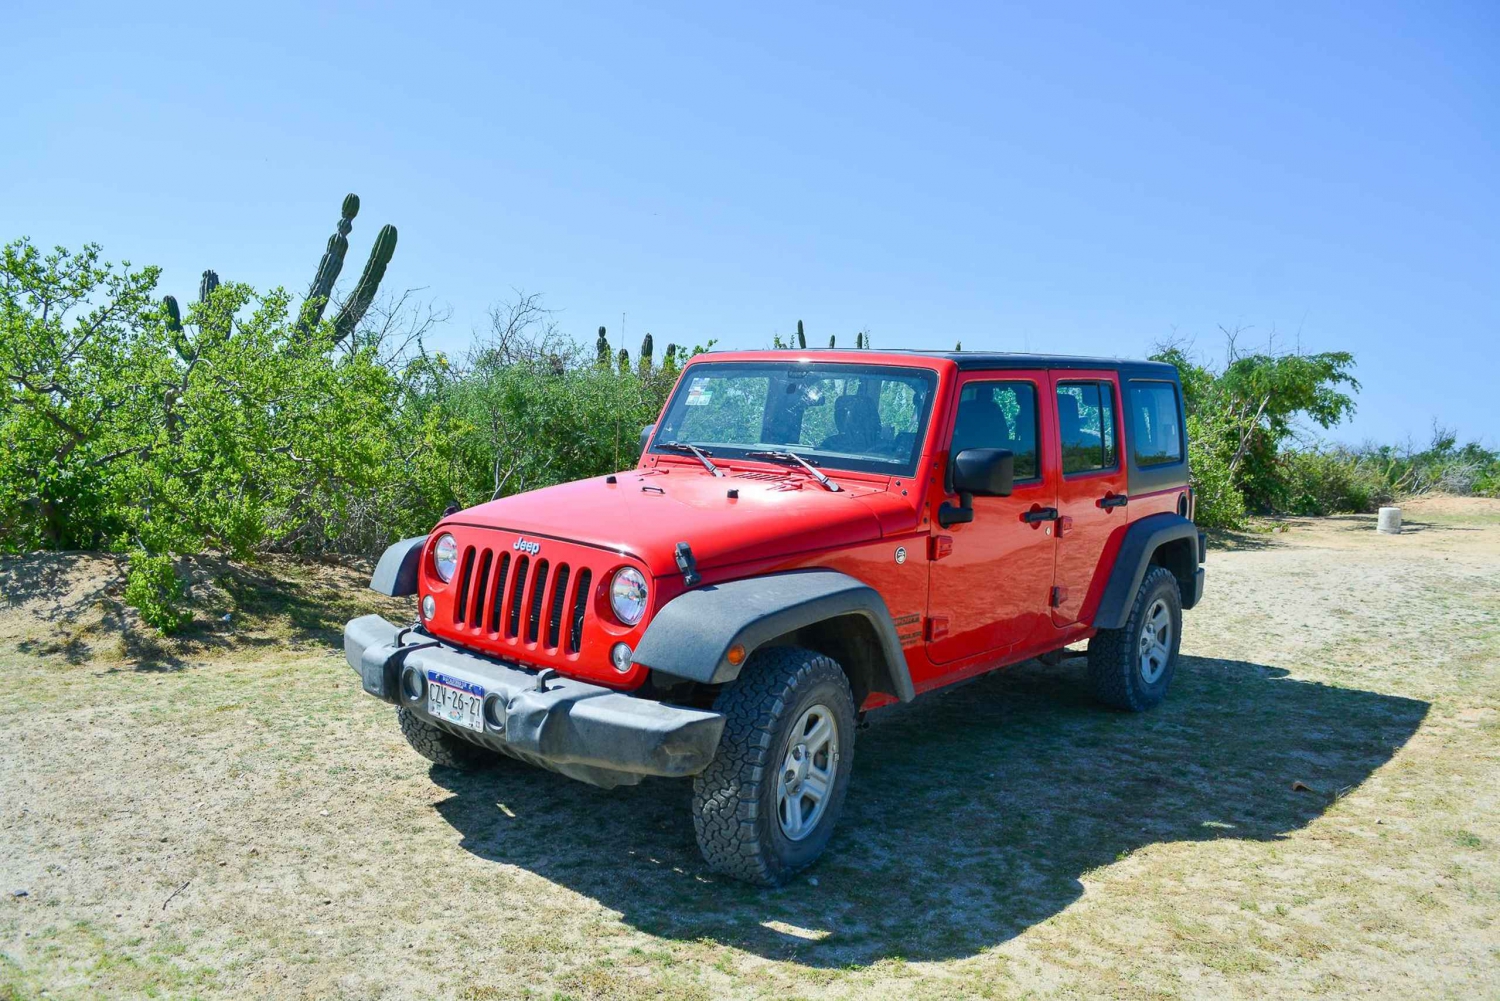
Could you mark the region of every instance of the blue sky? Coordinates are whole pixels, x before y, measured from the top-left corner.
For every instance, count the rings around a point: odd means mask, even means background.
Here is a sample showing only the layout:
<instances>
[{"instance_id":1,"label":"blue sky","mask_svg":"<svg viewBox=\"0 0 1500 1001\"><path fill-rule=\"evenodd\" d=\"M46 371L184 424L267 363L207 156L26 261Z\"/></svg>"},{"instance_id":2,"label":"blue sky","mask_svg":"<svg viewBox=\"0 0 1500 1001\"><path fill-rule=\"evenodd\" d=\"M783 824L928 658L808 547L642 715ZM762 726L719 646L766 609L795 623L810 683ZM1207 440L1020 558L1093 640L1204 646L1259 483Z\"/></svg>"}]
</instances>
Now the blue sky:
<instances>
[{"instance_id":1,"label":"blue sky","mask_svg":"<svg viewBox=\"0 0 1500 1001\"><path fill-rule=\"evenodd\" d=\"M385 288L419 287L454 311L439 345L460 349L513 287L544 293L565 329L586 340L603 323L617 344L622 312L632 354L646 330L666 341L757 348L803 319L814 341L868 327L877 346L951 347L1140 355L1175 332L1211 357L1222 349L1216 325L1249 327L1245 341L1355 351L1363 384L1357 418L1333 433L1340 440L1425 438L1434 419L1495 443L1500 434L1494 372L1500 352L1500 4L1120 5L677 6L436 4L380 6L33 4L8 10L0 50L12 96L0 118L0 239L26 234L44 245L100 241L111 258L164 266L163 291L189 297L206 266L231 279L305 290L346 190L362 195L346 275L357 270L380 223L396 223L401 239Z\"/></svg>"}]
</instances>

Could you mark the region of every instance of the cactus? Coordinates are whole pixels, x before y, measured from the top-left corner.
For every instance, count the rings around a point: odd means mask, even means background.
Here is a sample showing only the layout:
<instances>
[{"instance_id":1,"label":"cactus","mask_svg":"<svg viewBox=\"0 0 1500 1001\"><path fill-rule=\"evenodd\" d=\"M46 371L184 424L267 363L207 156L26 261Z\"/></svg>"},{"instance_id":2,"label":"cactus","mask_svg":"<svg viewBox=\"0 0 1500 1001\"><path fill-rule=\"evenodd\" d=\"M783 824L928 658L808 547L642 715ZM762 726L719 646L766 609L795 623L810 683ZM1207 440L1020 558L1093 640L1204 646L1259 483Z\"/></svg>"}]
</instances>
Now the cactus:
<instances>
[{"instance_id":1,"label":"cactus","mask_svg":"<svg viewBox=\"0 0 1500 1001\"><path fill-rule=\"evenodd\" d=\"M199 302L205 304L209 302L213 291L217 289L220 283L219 276L212 270L205 270L201 276L199 290Z\"/></svg>"},{"instance_id":2,"label":"cactus","mask_svg":"<svg viewBox=\"0 0 1500 1001\"><path fill-rule=\"evenodd\" d=\"M618 374L623 376L629 374L630 370L630 364L628 350L622 346L618 353Z\"/></svg>"},{"instance_id":3,"label":"cactus","mask_svg":"<svg viewBox=\"0 0 1500 1001\"><path fill-rule=\"evenodd\" d=\"M797 322L796 334L797 346L799 350L806 350L807 344L804 329L803 322L799 319Z\"/></svg>"},{"instance_id":4,"label":"cactus","mask_svg":"<svg viewBox=\"0 0 1500 1001\"><path fill-rule=\"evenodd\" d=\"M856 338L856 349L862 349L865 347L864 335L862 331L857 333Z\"/></svg>"},{"instance_id":5,"label":"cactus","mask_svg":"<svg viewBox=\"0 0 1500 1001\"><path fill-rule=\"evenodd\" d=\"M596 361L599 368L608 368L610 361L610 350L605 327L599 326L596 344Z\"/></svg>"},{"instance_id":6,"label":"cactus","mask_svg":"<svg viewBox=\"0 0 1500 1001\"><path fill-rule=\"evenodd\" d=\"M163 301L167 329L175 338L181 335L182 331L181 315L179 305L174 296L166 295Z\"/></svg>"},{"instance_id":7,"label":"cactus","mask_svg":"<svg viewBox=\"0 0 1500 1001\"><path fill-rule=\"evenodd\" d=\"M665 350L663 362L663 371L670 372L676 371L677 367L677 354L678 348L675 343L668 343Z\"/></svg>"},{"instance_id":8,"label":"cactus","mask_svg":"<svg viewBox=\"0 0 1500 1001\"><path fill-rule=\"evenodd\" d=\"M360 205L358 195L350 193L343 200L340 219L334 234L330 236L327 246L307 295L303 315L299 322L298 333L304 335L321 320L335 283L341 271L348 248L348 236L352 228L352 221L357 215Z\"/></svg>"},{"instance_id":9,"label":"cactus","mask_svg":"<svg viewBox=\"0 0 1500 1001\"><path fill-rule=\"evenodd\" d=\"M955 348L955 352L960 352L963 350L962 347L961 340L956 343Z\"/></svg>"},{"instance_id":10,"label":"cactus","mask_svg":"<svg viewBox=\"0 0 1500 1001\"><path fill-rule=\"evenodd\" d=\"M652 368L653 346L653 340L652 336L649 332L645 334L641 347L639 363L639 367L641 375L649 375Z\"/></svg>"},{"instance_id":11,"label":"cactus","mask_svg":"<svg viewBox=\"0 0 1500 1001\"><path fill-rule=\"evenodd\" d=\"M836 347L836 335L830 335L829 346L830 350Z\"/></svg>"},{"instance_id":12,"label":"cactus","mask_svg":"<svg viewBox=\"0 0 1500 1001\"><path fill-rule=\"evenodd\" d=\"M354 331L376 295L387 266L393 256L397 241L397 229L388 224L381 227L359 282L335 320L335 341L342 341Z\"/></svg>"}]
</instances>

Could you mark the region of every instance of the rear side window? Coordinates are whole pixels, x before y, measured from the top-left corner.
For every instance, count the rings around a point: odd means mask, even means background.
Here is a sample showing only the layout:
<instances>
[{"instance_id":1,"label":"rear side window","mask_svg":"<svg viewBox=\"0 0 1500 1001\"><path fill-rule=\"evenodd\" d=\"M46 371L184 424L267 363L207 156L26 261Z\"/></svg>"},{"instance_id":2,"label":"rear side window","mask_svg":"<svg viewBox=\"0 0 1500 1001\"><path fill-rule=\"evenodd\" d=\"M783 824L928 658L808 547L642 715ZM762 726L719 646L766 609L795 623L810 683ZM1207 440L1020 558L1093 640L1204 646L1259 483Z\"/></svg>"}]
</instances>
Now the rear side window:
<instances>
[{"instance_id":1,"label":"rear side window","mask_svg":"<svg viewBox=\"0 0 1500 1001\"><path fill-rule=\"evenodd\" d=\"M1132 438L1131 444L1134 461L1138 466L1147 467L1177 462L1183 460L1183 445L1176 385L1166 382L1131 381L1128 392Z\"/></svg>"},{"instance_id":2,"label":"rear side window","mask_svg":"<svg viewBox=\"0 0 1500 1001\"><path fill-rule=\"evenodd\" d=\"M1009 449L1014 454L1014 478L1018 481L1039 477L1037 397L1036 390L1031 382L1011 381L983 382L978 381L965 384L960 394L951 452L954 456L966 448L990 448Z\"/></svg>"},{"instance_id":3,"label":"rear side window","mask_svg":"<svg viewBox=\"0 0 1500 1001\"><path fill-rule=\"evenodd\" d=\"M1057 400L1063 472L1067 474L1092 472L1117 468L1118 461L1115 437L1113 387L1110 383L1090 382L1059 383L1057 390Z\"/></svg>"}]
</instances>

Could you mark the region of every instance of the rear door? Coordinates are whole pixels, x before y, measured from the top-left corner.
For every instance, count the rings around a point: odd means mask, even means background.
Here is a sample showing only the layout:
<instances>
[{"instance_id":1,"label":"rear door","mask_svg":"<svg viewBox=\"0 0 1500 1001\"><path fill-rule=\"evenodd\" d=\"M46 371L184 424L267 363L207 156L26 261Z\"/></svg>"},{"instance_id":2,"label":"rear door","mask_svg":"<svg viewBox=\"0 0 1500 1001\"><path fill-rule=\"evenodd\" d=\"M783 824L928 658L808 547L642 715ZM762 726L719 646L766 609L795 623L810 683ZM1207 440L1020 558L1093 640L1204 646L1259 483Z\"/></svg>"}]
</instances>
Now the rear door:
<instances>
[{"instance_id":1,"label":"rear door","mask_svg":"<svg viewBox=\"0 0 1500 1001\"><path fill-rule=\"evenodd\" d=\"M1100 579L1099 568L1113 531L1127 520L1126 474L1122 457L1120 390L1117 373L1109 371L1053 371L1050 375L1051 404L1058 414L1052 445L1058 470L1055 587L1050 597L1052 623L1061 627L1077 622L1093 582Z\"/></svg>"},{"instance_id":2,"label":"rear door","mask_svg":"<svg viewBox=\"0 0 1500 1001\"><path fill-rule=\"evenodd\" d=\"M1053 429L1050 379L1045 371L966 372L959 380L953 411L946 416L952 439L942 467L961 449L981 447L1010 449L1015 455L1015 486L1010 497L973 497L973 521L944 528L934 524L928 619L925 636L929 659L938 665L986 653L999 655L1051 628L1047 605L1054 572L1052 521L1038 517L1056 505L1056 472L1043 455Z\"/></svg>"}]
</instances>

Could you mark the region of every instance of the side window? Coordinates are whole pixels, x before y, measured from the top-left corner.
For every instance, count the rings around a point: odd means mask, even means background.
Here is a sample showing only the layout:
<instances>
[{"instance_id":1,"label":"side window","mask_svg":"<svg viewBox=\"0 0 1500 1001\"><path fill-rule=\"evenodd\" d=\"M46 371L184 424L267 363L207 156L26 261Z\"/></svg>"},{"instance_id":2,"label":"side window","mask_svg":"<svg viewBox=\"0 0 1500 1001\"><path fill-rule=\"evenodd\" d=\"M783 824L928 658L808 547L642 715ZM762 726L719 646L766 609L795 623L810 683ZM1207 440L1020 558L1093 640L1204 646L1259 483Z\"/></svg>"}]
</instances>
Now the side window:
<instances>
[{"instance_id":1,"label":"side window","mask_svg":"<svg viewBox=\"0 0 1500 1001\"><path fill-rule=\"evenodd\" d=\"M1035 387L1031 382L1008 381L1004 382L969 382L961 391L956 417L951 455L968 448L1004 448L1013 452L1015 481L1039 477L1037 396Z\"/></svg>"},{"instance_id":2,"label":"side window","mask_svg":"<svg viewBox=\"0 0 1500 1001\"><path fill-rule=\"evenodd\" d=\"M1129 399L1133 457L1136 464L1143 467L1179 462L1183 457L1183 442L1179 420L1179 411L1176 385L1166 382L1132 381L1129 385Z\"/></svg>"},{"instance_id":3,"label":"side window","mask_svg":"<svg viewBox=\"0 0 1500 1001\"><path fill-rule=\"evenodd\" d=\"M1060 383L1057 388L1057 400L1063 474L1090 472L1117 468L1118 459L1115 441L1113 390L1111 383L1093 382Z\"/></svg>"}]
</instances>

